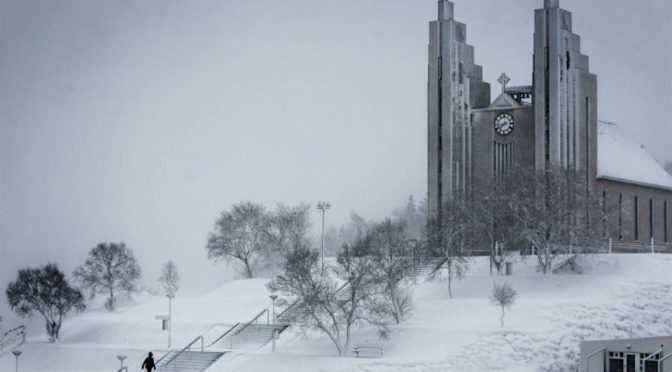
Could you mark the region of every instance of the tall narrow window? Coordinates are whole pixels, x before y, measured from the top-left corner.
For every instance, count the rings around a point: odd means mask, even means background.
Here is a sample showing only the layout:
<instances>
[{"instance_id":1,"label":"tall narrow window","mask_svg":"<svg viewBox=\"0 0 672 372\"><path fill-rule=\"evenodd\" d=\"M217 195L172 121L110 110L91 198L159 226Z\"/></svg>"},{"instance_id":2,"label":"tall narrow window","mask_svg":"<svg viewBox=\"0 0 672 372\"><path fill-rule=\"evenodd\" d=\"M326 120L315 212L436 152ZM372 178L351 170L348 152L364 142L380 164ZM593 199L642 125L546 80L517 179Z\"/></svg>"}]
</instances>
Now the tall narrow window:
<instances>
[{"instance_id":1,"label":"tall narrow window","mask_svg":"<svg viewBox=\"0 0 672 372\"><path fill-rule=\"evenodd\" d=\"M623 197L622 193L619 193L619 218L618 222L619 228L619 240L623 240L623 229L622 231L623 223Z\"/></svg>"},{"instance_id":2,"label":"tall narrow window","mask_svg":"<svg viewBox=\"0 0 672 372\"><path fill-rule=\"evenodd\" d=\"M634 239L637 240L639 239L639 226L638 221L639 223L638 208L638 198L639 197L635 196L634 201Z\"/></svg>"},{"instance_id":3,"label":"tall narrow window","mask_svg":"<svg viewBox=\"0 0 672 372\"><path fill-rule=\"evenodd\" d=\"M664 242L667 243L668 241L668 218L667 205L667 201L664 201L663 208L663 226L664 238Z\"/></svg>"},{"instance_id":4,"label":"tall narrow window","mask_svg":"<svg viewBox=\"0 0 672 372\"><path fill-rule=\"evenodd\" d=\"M601 216L603 233L603 237L606 238L607 236L607 192L603 190L602 196L601 207Z\"/></svg>"},{"instance_id":5,"label":"tall narrow window","mask_svg":"<svg viewBox=\"0 0 672 372\"><path fill-rule=\"evenodd\" d=\"M654 223L654 211L653 200L651 197L649 200L649 237L651 240L654 236L654 227L653 229Z\"/></svg>"}]
</instances>

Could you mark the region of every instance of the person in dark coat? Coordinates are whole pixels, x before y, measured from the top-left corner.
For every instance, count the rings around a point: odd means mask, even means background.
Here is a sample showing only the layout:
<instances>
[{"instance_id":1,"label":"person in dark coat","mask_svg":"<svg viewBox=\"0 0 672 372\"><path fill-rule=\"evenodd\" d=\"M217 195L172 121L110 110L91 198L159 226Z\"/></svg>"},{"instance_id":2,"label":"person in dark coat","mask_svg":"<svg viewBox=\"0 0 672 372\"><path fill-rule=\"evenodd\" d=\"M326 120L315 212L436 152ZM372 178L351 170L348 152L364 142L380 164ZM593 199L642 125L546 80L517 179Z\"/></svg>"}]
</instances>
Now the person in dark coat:
<instances>
[{"instance_id":1,"label":"person in dark coat","mask_svg":"<svg viewBox=\"0 0 672 372\"><path fill-rule=\"evenodd\" d=\"M144 361L142 365L141 369L145 369L146 368L148 372L151 372L152 370L156 370L155 361L154 363L153 355L150 351L148 355L148 356Z\"/></svg>"}]
</instances>

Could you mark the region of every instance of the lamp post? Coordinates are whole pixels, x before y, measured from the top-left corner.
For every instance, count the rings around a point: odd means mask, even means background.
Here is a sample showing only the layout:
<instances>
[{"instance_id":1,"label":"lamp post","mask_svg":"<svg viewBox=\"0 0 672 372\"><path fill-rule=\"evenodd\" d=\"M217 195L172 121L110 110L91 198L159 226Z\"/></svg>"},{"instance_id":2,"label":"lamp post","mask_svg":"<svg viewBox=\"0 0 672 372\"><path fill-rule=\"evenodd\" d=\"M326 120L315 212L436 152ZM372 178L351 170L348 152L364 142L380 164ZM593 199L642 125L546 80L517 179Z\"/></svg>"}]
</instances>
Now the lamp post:
<instances>
[{"instance_id":1,"label":"lamp post","mask_svg":"<svg viewBox=\"0 0 672 372\"><path fill-rule=\"evenodd\" d=\"M174 294L167 294L166 296L168 297L169 301L169 305L168 326L168 349L169 351L171 347L172 327L172 299L174 298Z\"/></svg>"},{"instance_id":2,"label":"lamp post","mask_svg":"<svg viewBox=\"0 0 672 372\"><path fill-rule=\"evenodd\" d=\"M22 351L18 350L17 350L12 351L12 352L16 359L15 370L15 372L18 372L18 363L19 357L22 353Z\"/></svg>"},{"instance_id":3,"label":"lamp post","mask_svg":"<svg viewBox=\"0 0 672 372\"><path fill-rule=\"evenodd\" d=\"M276 336L277 338L276 331L277 331L275 327L275 301L278 297L278 295L274 294L272 294L268 296L272 301L272 321L273 326L272 331L272 352L275 352L276 346Z\"/></svg>"},{"instance_id":4,"label":"lamp post","mask_svg":"<svg viewBox=\"0 0 672 372\"><path fill-rule=\"evenodd\" d=\"M269 297L272 301L272 324L275 324L275 301L278 297L278 295L274 294L269 295Z\"/></svg>"},{"instance_id":5,"label":"lamp post","mask_svg":"<svg viewBox=\"0 0 672 372\"><path fill-rule=\"evenodd\" d=\"M327 210L331 208L330 202L318 202L317 205L317 209L322 211L322 224L321 245L321 269L323 275L324 273L324 228L325 214L326 210Z\"/></svg>"},{"instance_id":6,"label":"lamp post","mask_svg":"<svg viewBox=\"0 0 672 372\"><path fill-rule=\"evenodd\" d=\"M123 355L117 355L117 357L120 361L120 370L124 368L123 364L124 360L128 357L127 356Z\"/></svg>"}]
</instances>

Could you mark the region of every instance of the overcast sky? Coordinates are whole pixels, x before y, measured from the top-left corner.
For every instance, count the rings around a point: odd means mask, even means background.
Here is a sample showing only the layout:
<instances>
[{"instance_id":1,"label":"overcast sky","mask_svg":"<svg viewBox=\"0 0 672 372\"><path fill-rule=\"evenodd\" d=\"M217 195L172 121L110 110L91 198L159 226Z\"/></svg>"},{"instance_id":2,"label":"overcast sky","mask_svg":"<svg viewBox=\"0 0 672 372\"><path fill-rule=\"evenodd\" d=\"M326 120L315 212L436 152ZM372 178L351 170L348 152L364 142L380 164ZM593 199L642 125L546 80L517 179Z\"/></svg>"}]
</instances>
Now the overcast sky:
<instances>
[{"instance_id":1,"label":"overcast sky","mask_svg":"<svg viewBox=\"0 0 672 372\"><path fill-rule=\"evenodd\" d=\"M135 250L145 272L144 283L154 287L161 263L172 257L182 269L187 292L206 284L207 289L231 277L224 267L207 262L203 245L219 211L237 201L248 200L267 204L332 201L326 223L342 224L353 210L367 218L382 218L412 193L420 200L426 191L426 89L428 22L436 17L436 0L216 0L187 1L0 0L0 290L0 315L7 281L14 277L17 268L55 261L68 273L85 258L88 250L100 241L124 241ZM582 37L582 52L590 56L591 70L598 75L600 119L619 122L635 141L641 142L661 161L672 159L672 3L668 0L627 1L603 0L562 0L561 5L574 13L574 30ZM531 84L533 13L542 0L455 0L455 19L466 23L468 42L476 47L476 62L484 66L484 78L498 90L495 80L503 70L512 77L511 85Z\"/></svg>"}]
</instances>

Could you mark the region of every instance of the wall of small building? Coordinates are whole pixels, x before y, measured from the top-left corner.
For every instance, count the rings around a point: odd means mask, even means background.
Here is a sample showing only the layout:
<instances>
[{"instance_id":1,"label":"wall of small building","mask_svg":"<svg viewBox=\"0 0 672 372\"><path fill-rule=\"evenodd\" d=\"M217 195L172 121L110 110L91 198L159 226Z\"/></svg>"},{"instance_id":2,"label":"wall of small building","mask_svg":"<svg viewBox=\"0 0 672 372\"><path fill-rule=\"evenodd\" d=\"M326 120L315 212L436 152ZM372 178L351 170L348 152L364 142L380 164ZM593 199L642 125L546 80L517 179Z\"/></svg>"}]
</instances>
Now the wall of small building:
<instances>
[{"instance_id":1,"label":"wall of small building","mask_svg":"<svg viewBox=\"0 0 672 372\"><path fill-rule=\"evenodd\" d=\"M667 337L657 337L633 339L607 340L582 341L580 345L580 372L601 372L605 371L610 372L605 368L605 362L608 362L609 352L648 354L658 352L662 347L661 357L672 352L672 336ZM663 362L663 371L672 370L672 358ZM604 351L600 351L603 347Z\"/></svg>"},{"instance_id":2,"label":"wall of small building","mask_svg":"<svg viewBox=\"0 0 672 372\"><path fill-rule=\"evenodd\" d=\"M614 243L629 243L647 245L653 236L656 245L663 244L672 246L672 190L641 185L602 178L598 178L594 189L598 197L602 199L602 203L606 203L603 208L606 212L606 238L611 237Z\"/></svg>"}]
</instances>

